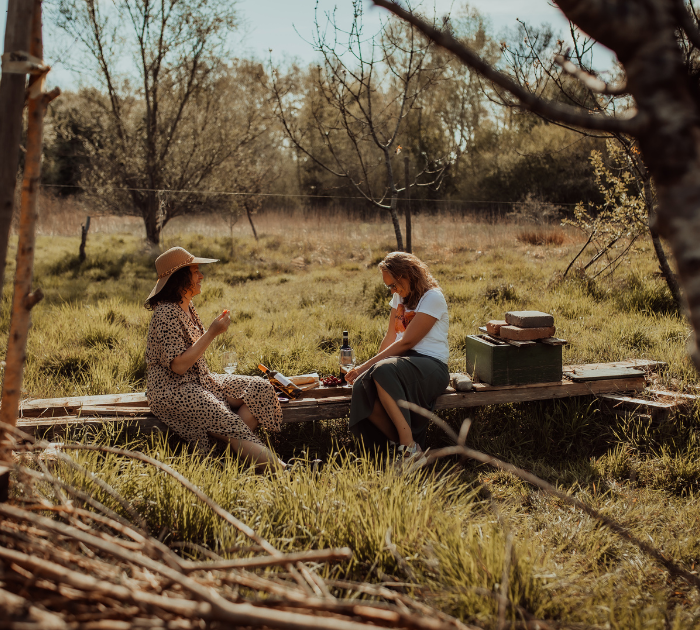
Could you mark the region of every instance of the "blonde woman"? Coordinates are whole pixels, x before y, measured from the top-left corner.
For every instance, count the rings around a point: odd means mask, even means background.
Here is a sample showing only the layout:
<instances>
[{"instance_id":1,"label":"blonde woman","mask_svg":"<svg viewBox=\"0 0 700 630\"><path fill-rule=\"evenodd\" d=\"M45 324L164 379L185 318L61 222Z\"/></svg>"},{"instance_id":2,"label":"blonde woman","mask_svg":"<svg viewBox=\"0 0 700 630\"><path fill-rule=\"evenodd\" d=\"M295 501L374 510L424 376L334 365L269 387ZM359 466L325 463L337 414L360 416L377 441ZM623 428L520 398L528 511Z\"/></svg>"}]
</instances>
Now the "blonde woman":
<instances>
[{"instance_id":1,"label":"blonde woman","mask_svg":"<svg viewBox=\"0 0 700 630\"><path fill-rule=\"evenodd\" d=\"M391 310L387 332L376 355L347 374L346 378L353 386L350 416L350 429L357 437L362 437L367 446L384 448L388 442L397 444L401 455L421 458L429 421L423 416L399 407L395 401L404 400L432 410L437 397L444 392L449 382L448 360L449 356L448 336L449 320L447 305L441 290L425 264L414 255L402 252L392 252L379 265L384 283L392 293Z\"/></svg>"}]
</instances>

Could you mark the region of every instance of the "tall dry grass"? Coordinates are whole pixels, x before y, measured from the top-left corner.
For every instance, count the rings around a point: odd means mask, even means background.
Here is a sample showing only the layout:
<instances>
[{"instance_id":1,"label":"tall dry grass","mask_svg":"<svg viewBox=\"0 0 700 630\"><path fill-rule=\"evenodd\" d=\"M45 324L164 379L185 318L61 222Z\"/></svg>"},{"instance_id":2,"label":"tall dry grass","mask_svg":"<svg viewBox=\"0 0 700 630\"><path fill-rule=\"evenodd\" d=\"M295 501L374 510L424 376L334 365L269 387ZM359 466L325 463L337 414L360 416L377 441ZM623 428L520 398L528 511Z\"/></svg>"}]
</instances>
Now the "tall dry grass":
<instances>
[{"instance_id":1,"label":"tall dry grass","mask_svg":"<svg viewBox=\"0 0 700 630\"><path fill-rule=\"evenodd\" d=\"M356 550L356 561L336 573L383 583L409 583L414 593L467 620L494 628L495 604L476 589L499 593L507 532L515 533L516 562L510 566L511 600L560 627L633 628L694 628L700 619L699 593L665 573L651 560L583 515L536 491L510 475L456 460L452 471L436 469L413 479L398 478L365 457L348 436L345 418L284 428L283 434L268 436L281 456L302 459L289 477L259 477L228 457L200 461L175 440L145 439L128 443L178 467L241 518L285 549L348 543ZM386 328L388 296L375 265L395 245L389 222L365 222L300 212L259 214L256 219L261 237L256 243L244 221L234 225L233 239L223 218L202 216L170 223L164 232L163 247L179 244L195 253L222 259L210 267L196 305L206 324L225 306L232 310L232 326L206 353L210 366L219 371L222 346L234 345L240 354L240 371L253 374L260 359L287 373L336 371L336 353L343 330L348 330L361 361L375 352ZM464 338L489 319L502 317L506 310L530 308L554 313L558 336L570 340L563 353L568 364L646 356L668 362L660 377L662 385L693 392L697 378L684 350L689 329L658 277L651 244L641 242L611 279L592 282L581 273L561 282L560 273L580 245L574 232L560 246L522 243L519 223L420 215L415 218L414 251L428 262L446 294L450 310L450 370L464 369ZM641 415L608 415L593 397L472 409L469 444L534 472L625 524L637 536L647 538L690 571L700 566L700 540L696 528L700 474L700 412L692 408L661 420ZM77 260L81 216L56 223L72 233L38 237L36 282L47 294L32 316L25 384L27 395L48 396L143 390L145 334L150 316L141 303L154 284L153 252L138 231L110 232L118 223L93 223L84 264ZM220 551L237 539L156 475L112 459L85 455L84 464L133 500L155 529L166 525L170 542L189 541ZM394 542L412 573L398 565L381 538L391 524ZM9 291L6 287L0 320L3 346L8 329ZM122 442L125 436L84 434L82 440ZM444 444L444 435L433 426L427 439L432 446ZM457 428L466 414L455 410L442 415ZM325 460L319 475L304 461L317 456Z\"/></svg>"}]
</instances>

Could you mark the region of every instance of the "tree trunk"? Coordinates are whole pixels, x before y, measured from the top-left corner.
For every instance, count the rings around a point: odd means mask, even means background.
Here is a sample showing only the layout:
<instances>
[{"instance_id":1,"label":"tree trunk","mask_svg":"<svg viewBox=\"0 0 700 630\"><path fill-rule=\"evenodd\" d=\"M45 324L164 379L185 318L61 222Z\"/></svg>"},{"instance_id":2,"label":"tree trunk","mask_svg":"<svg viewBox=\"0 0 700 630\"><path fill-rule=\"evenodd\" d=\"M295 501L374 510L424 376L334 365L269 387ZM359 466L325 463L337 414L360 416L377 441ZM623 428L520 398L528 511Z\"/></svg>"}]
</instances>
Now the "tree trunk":
<instances>
[{"instance_id":1,"label":"tree trunk","mask_svg":"<svg viewBox=\"0 0 700 630\"><path fill-rule=\"evenodd\" d=\"M655 229L650 228L650 232L654 248L659 264L660 271L671 293L679 313L683 313L683 301L681 291L676 277L669 264L658 233Z\"/></svg>"},{"instance_id":2,"label":"tree trunk","mask_svg":"<svg viewBox=\"0 0 700 630\"><path fill-rule=\"evenodd\" d=\"M679 313L683 313L683 300L679 284L676 276L670 266L661 242L657 226L657 219L650 176L647 176L644 182L644 193L647 210L649 230L661 273L671 293Z\"/></svg>"},{"instance_id":3,"label":"tree trunk","mask_svg":"<svg viewBox=\"0 0 700 630\"><path fill-rule=\"evenodd\" d=\"M24 106L26 82L26 75L3 72L0 81L0 294L3 286L9 232L13 215L15 200L15 191L20 152L19 148L22 129L22 115ZM4 52L27 52L30 47L34 3L26 0L9 0L5 33Z\"/></svg>"},{"instance_id":4,"label":"tree trunk","mask_svg":"<svg viewBox=\"0 0 700 630\"><path fill-rule=\"evenodd\" d=\"M90 222L91 221L90 216L87 216L86 223L81 226L81 242L79 248L79 262L81 263L86 260L86 255L85 251L88 232L89 232Z\"/></svg>"},{"instance_id":5,"label":"tree trunk","mask_svg":"<svg viewBox=\"0 0 700 630\"><path fill-rule=\"evenodd\" d=\"M251 211L247 203L244 202L244 204L249 222L253 232L256 241L258 241L258 235L255 227L253 222L252 215Z\"/></svg>"},{"instance_id":6,"label":"tree trunk","mask_svg":"<svg viewBox=\"0 0 700 630\"><path fill-rule=\"evenodd\" d=\"M406 253L412 253L412 226L411 219L410 196L409 173L409 159L407 155L404 159L405 171L405 180L406 202L405 210L406 228Z\"/></svg>"},{"instance_id":7,"label":"tree trunk","mask_svg":"<svg viewBox=\"0 0 700 630\"><path fill-rule=\"evenodd\" d=\"M150 243L157 247L160 243L160 238L162 229L165 223L161 218L160 207L160 203L155 193L148 192L144 199L140 199L136 204L140 207L145 226L147 239Z\"/></svg>"},{"instance_id":8,"label":"tree trunk","mask_svg":"<svg viewBox=\"0 0 700 630\"><path fill-rule=\"evenodd\" d=\"M0 421L16 427L20 398L24 365L26 358L26 345L30 323L30 310L43 296L41 290L31 291L35 245L35 225L37 217L37 198L40 185L43 132L43 119L49 102L60 93L57 89L46 95L40 90L43 83L42 77L34 77L30 84L28 103L28 121L24 178L22 190L17 257L13 299L0 409ZM36 0L33 18L30 54L42 59L41 24L41 0ZM32 86L39 88L36 94L32 94Z\"/></svg>"},{"instance_id":9,"label":"tree trunk","mask_svg":"<svg viewBox=\"0 0 700 630\"><path fill-rule=\"evenodd\" d=\"M384 147L385 166L386 170L389 189L391 192L391 200L389 210L394 228L397 245L397 251L404 251L403 241L399 219L397 211L398 194L394 180L393 169L391 163L391 155L388 147Z\"/></svg>"},{"instance_id":10,"label":"tree trunk","mask_svg":"<svg viewBox=\"0 0 700 630\"><path fill-rule=\"evenodd\" d=\"M390 212L395 232L396 239L397 245L397 251L404 251L403 241L397 208L398 195L395 191L392 195L391 201Z\"/></svg>"}]
</instances>

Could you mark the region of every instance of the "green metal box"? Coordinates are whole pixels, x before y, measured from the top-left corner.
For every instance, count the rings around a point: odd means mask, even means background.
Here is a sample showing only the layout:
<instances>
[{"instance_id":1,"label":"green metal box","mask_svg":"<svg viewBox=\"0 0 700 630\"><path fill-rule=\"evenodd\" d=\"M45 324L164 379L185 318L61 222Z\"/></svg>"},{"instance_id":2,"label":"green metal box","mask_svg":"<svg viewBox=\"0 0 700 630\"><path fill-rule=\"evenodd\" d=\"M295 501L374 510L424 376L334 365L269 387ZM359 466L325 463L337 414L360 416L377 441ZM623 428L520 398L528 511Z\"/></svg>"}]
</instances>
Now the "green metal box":
<instances>
[{"instance_id":1,"label":"green metal box","mask_svg":"<svg viewBox=\"0 0 700 630\"><path fill-rule=\"evenodd\" d=\"M469 335L466 339L466 372L480 381L494 386L515 385L562 381L562 345L555 346L538 343L517 347L510 345L500 345L476 335Z\"/></svg>"}]
</instances>

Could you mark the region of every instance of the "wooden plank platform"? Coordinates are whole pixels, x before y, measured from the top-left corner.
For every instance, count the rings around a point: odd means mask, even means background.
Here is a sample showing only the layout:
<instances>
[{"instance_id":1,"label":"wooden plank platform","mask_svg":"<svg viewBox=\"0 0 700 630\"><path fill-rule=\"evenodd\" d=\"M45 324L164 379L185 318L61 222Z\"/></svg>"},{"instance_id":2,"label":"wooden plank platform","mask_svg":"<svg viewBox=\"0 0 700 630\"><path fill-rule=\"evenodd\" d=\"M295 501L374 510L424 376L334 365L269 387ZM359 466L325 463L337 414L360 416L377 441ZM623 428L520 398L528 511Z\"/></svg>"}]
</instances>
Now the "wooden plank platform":
<instances>
[{"instance_id":1,"label":"wooden plank platform","mask_svg":"<svg viewBox=\"0 0 700 630\"><path fill-rule=\"evenodd\" d=\"M98 426L113 423L136 424L143 432L165 430L166 426L151 413L144 393L123 394L28 400L22 403L17 427L27 432L34 433L49 430L56 435L71 427ZM474 383L472 392L456 392L450 388L436 400L436 410L478 407L491 405L565 398L575 396L632 393L641 392L645 387L645 377L634 377L575 382L565 377L560 381L517 386L493 386L482 383ZM350 408L350 389L337 388L317 388L306 392L302 398L283 404L284 422L289 423L345 418ZM649 370L664 364L647 360L629 360L615 363L564 366L564 374L570 374L577 370L606 369L613 367L635 367Z\"/></svg>"}]
</instances>

